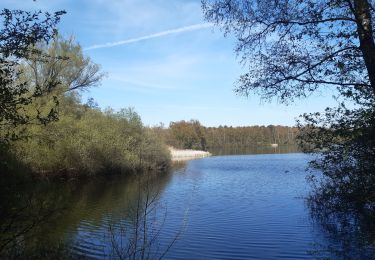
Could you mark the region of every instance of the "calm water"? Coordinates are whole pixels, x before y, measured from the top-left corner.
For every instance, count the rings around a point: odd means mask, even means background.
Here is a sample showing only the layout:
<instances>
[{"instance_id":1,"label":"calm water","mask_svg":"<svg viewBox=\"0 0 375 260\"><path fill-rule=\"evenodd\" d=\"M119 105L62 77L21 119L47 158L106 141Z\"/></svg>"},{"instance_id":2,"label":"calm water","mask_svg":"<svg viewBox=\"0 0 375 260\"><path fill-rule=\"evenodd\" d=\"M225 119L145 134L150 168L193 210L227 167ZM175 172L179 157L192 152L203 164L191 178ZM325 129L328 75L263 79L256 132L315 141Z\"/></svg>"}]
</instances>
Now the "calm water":
<instances>
[{"instance_id":1,"label":"calm water","mask_svg":"<svg viewBox=\"0 0 375 260\"><path fill-rule=\"evenodd\" d=\"M148 241L154 238L149 247L149 253L153 257L159 256L171 246L164 258L171 259L298 259L322 257L337 257L332 251L347 250L342 248L343 242L339 237L332 236L322 224L312 219L303 199L310 189L305 180L306 174L305 169L310 158L302 154L269 154L265 155L246 155L218 156L192 161L178 167L170 173L140 181L119 177L108 179L100 179L64 185L59 184L53 189L54 199L65 202L67 210L47 228L48 232L42 230L40 235L35 235L33 240L45 244L61 241L73 257L104 258L112 258L116 256L114 245L118 246L120 252L126 250L128 239L134 235L134 227L138 209L142 212L146 194L155 199L150 205L150 212L145 223Z\"/></svg>"}]
</instances>

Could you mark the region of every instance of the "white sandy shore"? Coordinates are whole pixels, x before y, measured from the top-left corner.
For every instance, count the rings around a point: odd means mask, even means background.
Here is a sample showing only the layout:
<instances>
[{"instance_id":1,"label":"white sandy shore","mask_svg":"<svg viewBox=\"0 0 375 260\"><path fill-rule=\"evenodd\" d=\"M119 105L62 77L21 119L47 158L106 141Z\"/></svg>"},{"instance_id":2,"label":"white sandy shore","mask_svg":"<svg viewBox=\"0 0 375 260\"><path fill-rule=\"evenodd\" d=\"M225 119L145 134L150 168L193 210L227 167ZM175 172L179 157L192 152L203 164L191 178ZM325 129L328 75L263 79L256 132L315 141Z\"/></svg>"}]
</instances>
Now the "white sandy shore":
<instances>
[{"instance_id":1,"label":"white sandy shore","mask_svg":"<svg viewBox=\"0 0 375 260\"><path fill-rule=\"evenodd\" d=\"M196 150L185 150L176 149L172 147L169 147L170 153L171 153L172 161L184 161L194 159L202 158L207 157L212 155L209 152Z\"/></svg>"}]
</instances>

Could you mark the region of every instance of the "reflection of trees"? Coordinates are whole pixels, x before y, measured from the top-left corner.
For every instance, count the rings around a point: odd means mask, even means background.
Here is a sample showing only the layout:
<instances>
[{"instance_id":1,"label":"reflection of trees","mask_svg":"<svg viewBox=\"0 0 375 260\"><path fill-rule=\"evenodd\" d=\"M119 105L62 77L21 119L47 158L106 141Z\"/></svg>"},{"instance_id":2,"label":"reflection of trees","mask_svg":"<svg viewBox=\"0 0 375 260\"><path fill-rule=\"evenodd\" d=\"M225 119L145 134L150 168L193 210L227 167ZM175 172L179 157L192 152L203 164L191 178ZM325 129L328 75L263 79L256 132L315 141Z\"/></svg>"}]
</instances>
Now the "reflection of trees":
<instances>
[{"instance_id":1,"label":"reflection of trees","mask_svg":"<svg viewBox=\"0 0 375 260\"><path fill-rule=\"evenodd\" d=\"M111 256L120 259L160 259L165 256L176 241L180 234L181 230L176 232L176 234L165 248L159 248L159 238L164 225L167 213L166 207L159 202L161 190L157 188L152 184L153 180L147 175L136 179L137 191L137 197L132 199L129 205L118 220L114 221L110 221L109 228L109 233L111 241Z\"/></svg>"},{"instance_id":2,"label":"reflection of trees","mask_svg":"<svg viewBox=\"0 0 375 260\"><path fill-rule=\"evenodd\" d=\"M31 238L33 234L37 233L40 228L62 211L63 206L57 194L48 193L41 196L41 192L46 188L47 183L42 181L35 185L31 178L26 178L15 173L11 175L7 174L1 174L2 179L0 187L0 258L16 258L28 255L36 257L40 254L39 250ZM30 248L34 248L32 253Z\"/></svg>"},{"instance_id":3,"label":"reflection of trees","mask_svg":"<svg viewBox=\"0 0 375 260\"><path fill-rule=\"evenodd\" d=\"M312 220L321 226L325 232L330 243L324 243L324 245L318 245L312 253L313 254L319 256L325 255L329 258L352 259L373 259L375 252L375 215L372 209L366 209L355 211L346 209L344 202L333 201L325 201L320 197L312 195L307 199Z\"/></svg>"},{"instance_id":4,"label":"reflection of trees","mask_svg":"<svg viewBox=\"0 0 375 260\"><path fill-rule=\"evenodd\" d=\"M144 184L144 178L147 178L154 193L161 194L170 178L169 173L154 173L150 172L142 176L125 177L117 176L92 180L86 183L76 183L63 187L72 192L73 196L70 199L67 212L64 216L56 220L56 226L51 227L54 229L53 240L57 240L63 238L72 246L76 243L81 242L79 237L74 237L70 239L67 237L68 231L77 230L83 220L90 223L93 227L105 226L108 230L110 225L116 225L119 221L122 223L130 223L134 218L134 208L137 203L142 204L142 201L138 201L140 195L143 191L143 186L138 184L139 181ZM104 238L100 237L102 244L110 243L109 237ZM66 190L61 193L66 193Z\"/></svg>"},{"instance_id":5,"label":"reflection of trees","mask_svg":"<svg viewBox=\"0 0 375 260\"><path fill-rule=\"evenodd\" d=\"M66 253L65 248L75 241L69 237L69 231L76 231L82 220L89 221L94 227L107 223L110 215L112 220L121 219L126 222L130 222L132 216L123 212L131 213L132 204L136 202L142 187L136 184L135 177L113 176L113 177L74 181L26 181L22 178L20 183L11 178L6 182L1 182L0 206L0 225L1 231L0 238L1 246L5 240L11 240L6 249L0 251L0 258L16 252L25 256L40 255L47 257L58 254ZM161 194L170 178L170 174L164 173L157 174L150 173L149 181L152 189ZM12 214L16 217L11 218Z\"/></svg>"}]
</instances>

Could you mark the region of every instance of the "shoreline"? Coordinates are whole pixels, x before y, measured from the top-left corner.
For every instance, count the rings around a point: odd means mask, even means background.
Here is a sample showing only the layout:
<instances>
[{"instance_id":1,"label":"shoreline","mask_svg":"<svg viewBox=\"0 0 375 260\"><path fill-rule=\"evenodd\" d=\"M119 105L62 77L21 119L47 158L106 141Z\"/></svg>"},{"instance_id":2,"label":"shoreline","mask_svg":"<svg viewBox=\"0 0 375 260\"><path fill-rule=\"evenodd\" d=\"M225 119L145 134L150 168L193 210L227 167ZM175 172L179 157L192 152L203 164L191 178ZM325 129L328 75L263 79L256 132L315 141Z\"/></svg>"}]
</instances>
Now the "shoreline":
<instances>
[{"instance_id":1,"label":"shoreline","mask_svg":"<svg viewBox=\"0 0 375 260\"><path fill-rule=\"evenodd\" d=\"M168 147L171 155L171 158L172 162L186 161L194 159L198 159L208 157L212 154L206 151L195 150L187 149L176 149L172 147Z\"/></svg>"}]
</instances>

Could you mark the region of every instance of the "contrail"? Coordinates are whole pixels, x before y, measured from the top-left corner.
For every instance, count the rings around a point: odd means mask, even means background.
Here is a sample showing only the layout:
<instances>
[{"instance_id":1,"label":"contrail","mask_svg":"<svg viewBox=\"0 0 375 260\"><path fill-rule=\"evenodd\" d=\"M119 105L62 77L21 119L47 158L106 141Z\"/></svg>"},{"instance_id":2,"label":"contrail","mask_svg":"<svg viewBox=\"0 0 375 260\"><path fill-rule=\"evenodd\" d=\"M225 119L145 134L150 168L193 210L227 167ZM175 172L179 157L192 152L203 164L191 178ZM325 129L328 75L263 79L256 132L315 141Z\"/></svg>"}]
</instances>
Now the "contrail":
<instances>
[{"instance_id":1,"label":"contrail","mask_svg":"<svg viewBox=\"0 0 375 260\"><path fill-rule=\"evenodd\" d=\"M201 24L197 24L168 30L152 34L136 38L129 39L121 41L114 42L110 42L102 44L94 45L84 48L84 50L89 50L103 48L108 48L116 46L128 44L150 39L178 33L197 30L213 27L213 23L199 23Z\"/></svg>"}]
</instances>

